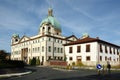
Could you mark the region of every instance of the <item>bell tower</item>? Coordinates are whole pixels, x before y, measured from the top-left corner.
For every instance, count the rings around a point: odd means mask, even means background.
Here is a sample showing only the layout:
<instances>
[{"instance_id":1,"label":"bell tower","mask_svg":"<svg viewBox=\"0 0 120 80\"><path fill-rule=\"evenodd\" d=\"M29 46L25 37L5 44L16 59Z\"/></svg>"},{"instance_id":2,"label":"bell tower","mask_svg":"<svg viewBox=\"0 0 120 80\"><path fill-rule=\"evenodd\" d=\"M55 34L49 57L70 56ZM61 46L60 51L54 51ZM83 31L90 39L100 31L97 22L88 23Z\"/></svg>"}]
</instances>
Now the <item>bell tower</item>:
<instances>
[{"instance_id":1,"label":"bell tower","mask_svg":"<svg viewBox=\"0 0 120 80\"><path fill-rule=\"evenodd\" d=\"M11 44L17 43L20 39L19 35L18 34L14 34L13 33L12 38Z\"/></svg>"}]
</instances>

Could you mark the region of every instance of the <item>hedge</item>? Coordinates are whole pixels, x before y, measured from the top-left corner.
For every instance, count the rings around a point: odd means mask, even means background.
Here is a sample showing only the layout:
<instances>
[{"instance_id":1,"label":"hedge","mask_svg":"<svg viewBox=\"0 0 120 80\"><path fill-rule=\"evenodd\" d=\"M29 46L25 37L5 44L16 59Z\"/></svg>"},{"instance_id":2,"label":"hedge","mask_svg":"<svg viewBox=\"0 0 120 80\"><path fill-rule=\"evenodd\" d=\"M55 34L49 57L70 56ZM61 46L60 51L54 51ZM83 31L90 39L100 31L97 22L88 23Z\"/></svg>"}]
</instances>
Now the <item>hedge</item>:
<instances>
[{"instance_id":1,"label":"hedge","mask_svg":"<svg viewBox=\"0 0 120 80\"><path fill-rule=\"evenodd\" d=\"M25 65L26 64L22 61L12 60L0 60L0 68L23 68Z\"/></svg>"}]
</instances>

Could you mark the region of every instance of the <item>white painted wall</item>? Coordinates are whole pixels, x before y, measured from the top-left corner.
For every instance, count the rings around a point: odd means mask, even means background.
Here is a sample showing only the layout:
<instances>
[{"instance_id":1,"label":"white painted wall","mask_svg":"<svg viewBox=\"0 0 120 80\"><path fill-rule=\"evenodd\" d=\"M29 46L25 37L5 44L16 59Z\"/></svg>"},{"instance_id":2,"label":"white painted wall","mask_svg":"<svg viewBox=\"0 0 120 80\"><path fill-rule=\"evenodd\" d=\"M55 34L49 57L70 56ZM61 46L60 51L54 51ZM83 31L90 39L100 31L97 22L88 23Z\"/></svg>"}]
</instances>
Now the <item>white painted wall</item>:
<instances>
[{"instance_id":1,"label":"white painted wall","mask_svg":"<svg viewBox=\"0 0 120 80\"><path fill-rule=\"evenodd\" d=\"M89 42L91 43L87 43L77 44L65 46L65 52L67 59L68 64L72 64L72 62L76 62L77 60L77 58L75 57L80 56L82 57L82 60L80 60L84 63L83 64L87 65L91 65L92 66L98 64L96 63L100 63L106 65L107 61L109 61L113 66L114 65L118 65L119 63L120 62L116 60L119 58L119 55L117 55L117 50L113 45L112 48L112 49L115 48L116 54L112 54L114 53L110 54L109 49L111 48L108 48L112 45L108 45L107 46L108 53L106 55L105 50L105 46L103 43L102 50L103 48L103 53L100 52L99 47L99 43L97 42ZM89 44L91 49L91 51L90 52L86 52L86 45ZM77 53L77 46L81 46L81 52L79 53ZM69 47L73 47L73 53L69 53ZM90 56L91 58L91 60L90 61L86 61L86 56ZM111 57L111 61L107 60L106 62L105 60L105 55L107 58ZM73 57L73 60L71 61L70 62L69 57ZM102 56L102 61L100 61L100 56ZM115 58L116 61L114 61ZM113 53L113 50L112 51Z\"/></svg>"}]
</instances>

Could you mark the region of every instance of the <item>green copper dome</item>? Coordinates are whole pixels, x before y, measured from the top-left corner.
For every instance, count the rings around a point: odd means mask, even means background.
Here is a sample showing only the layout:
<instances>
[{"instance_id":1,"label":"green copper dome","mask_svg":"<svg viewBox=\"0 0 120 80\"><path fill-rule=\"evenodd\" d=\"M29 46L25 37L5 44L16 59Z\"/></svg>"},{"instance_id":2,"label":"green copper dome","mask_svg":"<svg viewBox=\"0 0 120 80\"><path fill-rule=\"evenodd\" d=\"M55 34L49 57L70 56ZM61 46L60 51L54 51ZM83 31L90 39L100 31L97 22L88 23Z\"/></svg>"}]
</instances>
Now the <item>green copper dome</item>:
<instances>
[{"instance_id":1,"label":"green copper dome","mask_svg":"<svg viewBox=\"0 0 120 80\"><path fill-rule=\"evenodd\" d=\"M19 37L19 35L14 33L12 36L13 37Z\"/></svg>"},{"instance_id":2,"label":"green copper dome","mask_svg":"<svg viewBox=\"0 0 120 80\"><path fill-rule=\"evenodd\" d=\"M48 17L42 20L41 24L40 22L40 27L41 27L43 23L51 23L52 26L56 29L60 31L61 31L61 27L59 23L56 19L52 14L52 9L50 7L48 10Z\"/></svg>"}]
</instances>

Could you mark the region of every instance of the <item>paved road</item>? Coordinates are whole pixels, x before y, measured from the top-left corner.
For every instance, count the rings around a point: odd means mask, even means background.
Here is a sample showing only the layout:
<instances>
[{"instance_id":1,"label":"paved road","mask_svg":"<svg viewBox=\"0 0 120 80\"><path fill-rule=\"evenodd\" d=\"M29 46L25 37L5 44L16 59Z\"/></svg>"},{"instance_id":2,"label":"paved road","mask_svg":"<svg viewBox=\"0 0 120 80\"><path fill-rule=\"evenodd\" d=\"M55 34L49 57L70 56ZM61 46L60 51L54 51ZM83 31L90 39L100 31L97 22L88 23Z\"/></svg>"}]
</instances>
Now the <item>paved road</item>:
<instances>
[{"instance_id":1,"label":"paved road","mask_svg":"<svg viewBox=\"0 0 120 80\"><path fill-rule=\"evenodd\" d=\"M27 75L21 76L12 77L0 79L1 80L120 80L120 73L118 72L112 72L112 74L110 75L103 75L105 76L101 75L102 76L97 75L96 71L94 70L75 70L71 71L61 70L53 69L49 67L31 67L29 68L33 70L33 73Z\"/></svg>"}]
</instances>

